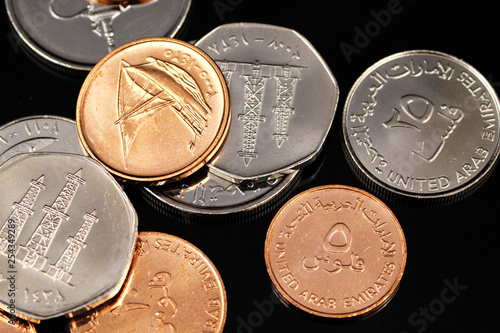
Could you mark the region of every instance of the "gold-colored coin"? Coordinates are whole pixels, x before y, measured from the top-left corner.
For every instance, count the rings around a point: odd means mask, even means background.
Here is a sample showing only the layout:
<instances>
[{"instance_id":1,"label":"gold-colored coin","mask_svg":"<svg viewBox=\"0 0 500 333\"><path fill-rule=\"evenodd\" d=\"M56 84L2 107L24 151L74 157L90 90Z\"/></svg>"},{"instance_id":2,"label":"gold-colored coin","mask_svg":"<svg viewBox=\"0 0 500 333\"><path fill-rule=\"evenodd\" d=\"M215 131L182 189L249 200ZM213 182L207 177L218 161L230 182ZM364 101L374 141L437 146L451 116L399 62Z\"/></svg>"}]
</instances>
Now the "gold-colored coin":
<instances>
[{"instance_id":1,"label":"gold-colored coin","mask_svg":"<svg viewBox=\"0 0 500 333\"><path fill-rule=\"evenodd\" d=\"M299 194L286 203L275 216L268 230L265 247L265 257L267 269L274 287L286 304L290 304L306 313L327 318L345 318L372 314L381 309L392 299L402 277L406 262L406 244L403 232L397 219L387 206L371 194L353 187L334 185L328 185L310 189Z\"/></svg>"},{"instance_id":2,"label":"gold-colored coin","mask_svg":"<svg viewBox=\"0 0 500 333\"><path fill-rule=\"evenodd\" d=\"M34 326L30 323L26 321L6 315L2 312L0 312L0 333L36 333Z\"/></svg>"},{"instance_id":3,"label":"gold-colored coin","mask_svg":"<svg viewBox=\"0 0 500 333\"><path fill-rule=\"evenodd\" d=\"M113 174L122 180L155 184L161 184L183 178L198 170L214 156L224 142L229 127L230 115L228 90L223 76L215 63L204 52L188 43L170 38L146 38L126 44L107 55L90 72L81 89L77 104L76 121L80 138L88 154L99 161Z\"/></svg>"},{"instance_id":4,"label":"gold-colored coin","mask_svg":"<svg viewBox=\"0 0 500 333\"><path fill-rule=\"evenodd\" d=\"M116 298L81 317L72 318L70 323L71 333L160 332L170 333L191 332L221 333L225 323L227 308L226 293L221 277L212 262L198 249L188 242L175 236L157 232L140 232L136 248L136 257L120 295Z\"/></svg>"}]
</instances>

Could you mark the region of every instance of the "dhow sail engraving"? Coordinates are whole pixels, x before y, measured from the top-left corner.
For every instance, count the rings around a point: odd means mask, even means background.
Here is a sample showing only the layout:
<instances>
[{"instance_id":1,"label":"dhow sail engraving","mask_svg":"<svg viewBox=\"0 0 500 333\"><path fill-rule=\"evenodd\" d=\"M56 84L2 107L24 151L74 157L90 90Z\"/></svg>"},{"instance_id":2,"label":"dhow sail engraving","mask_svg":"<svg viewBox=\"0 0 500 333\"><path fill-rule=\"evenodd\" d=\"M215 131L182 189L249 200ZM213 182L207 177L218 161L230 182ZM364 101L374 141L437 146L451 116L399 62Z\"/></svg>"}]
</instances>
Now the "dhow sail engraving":
<instances>
[{"instance_id":1,"label":"dhow sail engraving","mask_svg":"<svg viewBox=\"0 0 500 333\"><path fill-rule=\"evenodd\" d=\"M211 113L211 109L207 104L201 90L192 76L181 68L161 60L149 57L147 63L136 65L132 65L122 60L120 72L118 98L118 117L114 124L120 126L125 164L135 139L149 118L159 112L171 110L186 124L193 133L193 139L188 145L190 152L194 150L196 143L196 138L200 138L206 130L208 118Z\"/></svg>"}]
</instances>

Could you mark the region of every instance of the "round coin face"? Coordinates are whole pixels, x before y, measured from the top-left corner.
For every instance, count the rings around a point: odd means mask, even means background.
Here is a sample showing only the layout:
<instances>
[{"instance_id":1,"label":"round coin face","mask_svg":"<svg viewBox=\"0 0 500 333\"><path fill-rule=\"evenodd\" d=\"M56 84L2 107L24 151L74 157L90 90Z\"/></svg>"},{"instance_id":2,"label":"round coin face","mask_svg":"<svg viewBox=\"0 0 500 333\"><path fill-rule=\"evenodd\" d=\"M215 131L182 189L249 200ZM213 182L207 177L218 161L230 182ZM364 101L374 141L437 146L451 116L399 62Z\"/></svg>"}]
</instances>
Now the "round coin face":
<instances>
[{"instance_id":1,"label":"round coin face","mask_svg":"<svg viewBox=\"0 0 500 333\"><path fill-rule=\"evenodd\" d=\"M0 294L0 306L5 310L15 299L15 313L31 320L42 320L60 316L102 303L116 294L124 281L131 261L137 233L137 216L132 205L119 185L102 166L90 158L73 154L39 153L19 155L11 159L0 168L0 194L2 198L0 205L0 288L13 291Z\"/></svg>"},{"instance_id":2,"label":"round coin face","mask_svg":"<svg viewBox=\"0 0 500 333\"><path fill-rule=\"evenodd\" d=\"M154 183L178 180L201 168L220 148L227 134L230 117L228 92L222 75L214 62L202 51L186 42L165 38L153 38L136 41L119 48L101 60L90 73L83 85L78 99L76 121L81 141L89 154L100 162L113 174L124 180Z\"/></svg>"},{"instance_id":3,"label":"round coin face","mask_svg":"<svg viewBox=\"0 0 500 333\"><path fill-rule=\"evenodd\" d=\"M68 1L46 0L35 2L28 0L5 0L6 8L11 22L16 32L29 50L45 62L66 69L88 71L103 57L109 52L119 46L141 38L158 36L175 37L184 22L191 4L191 0L174 0L170 1L156 0L145 1L139 0L127 1L97 0L78 0Z\"/></svg>"},{"instance_id":4,"label":"round coin face","mask_svg":"<svg viewBox=\"0 0 500 333\"><path fill-rule=\"evenodd\" d=\"M195 43L216 61L223 73L230 91L233 119L227 141L217 158L208 165L212 171L230 180L252 180L269 176L300 168L317 157L327 136L333 120L338 99L338 89L336 81L328 66L310 43L301 35L294 30L270 25L250 23L221 25Z\"/></svg>"},{"instance_id":5,"label":"round coin face","mask_svg":"<svg viewBox=\"0 0 500 333\"><path fill-rule=\"evenodd\" d=\"M380 61L368 69L357 81L348 96L343 115L343 131L349 159L358 175L390 192L416 198L450 198L469 193L486 178L497 160L499 151L499 103L497 95L484 77L467 63L446 54L430 51L410 51L393 55Z\"/></svg>"},{"instance_id":6,"label":"round coin face","mask_svg":"<svg viewBox=\"0 0 500 333\"><path fill-rule=\"evenodd\" d=\"M204 253L188 242L175 236L154 232L140 232L136 248L136 257L124 287L118 298L110 302L82 317L77 317L71 320L70 327L72 333L94 332L98 333L125 332L210 332L219 333L223 330L227 309L225 289L220 276L216 269Z\"/></svg>"},{"instance_id":7,"label":"round coin face","mask_svg":"<svg viewBox=\"0 0 500 333\"><path fill-rule=\"evenodd\" d=\"M15 120L0 127L0 166L10 158L19 154L37 152L52 152L71 153L85 155L84 150L79 140L74 121L63 117L46 115L35 116L22 118Z\"/></svg>"},{"instance_id":8,"label":"round coin face","mask_svg":"<svg viewBox=\"0 0 500 333\"><path fill-rule=\"evenodd\" d=\"M299 194L284 205L274 218L268 231L265 246L265 258L267 269L274 287L286 302L310 314L330 318L344 318L362 315L378 310L391 299L401 279L406 261L406 244L402 230L396 218L386 205L370 194L359 189L343 186L331 185L313 188Z\"/></svg>"}]
</instances>

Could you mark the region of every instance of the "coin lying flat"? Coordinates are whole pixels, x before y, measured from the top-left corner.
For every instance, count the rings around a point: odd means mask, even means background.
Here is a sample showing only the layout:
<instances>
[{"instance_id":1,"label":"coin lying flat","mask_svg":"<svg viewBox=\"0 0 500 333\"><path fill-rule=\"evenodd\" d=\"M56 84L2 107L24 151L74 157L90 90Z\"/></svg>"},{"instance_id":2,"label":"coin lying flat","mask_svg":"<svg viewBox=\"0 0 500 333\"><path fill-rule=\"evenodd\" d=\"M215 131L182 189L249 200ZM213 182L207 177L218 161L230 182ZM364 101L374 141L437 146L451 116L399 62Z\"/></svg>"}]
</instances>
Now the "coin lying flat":
<instances>
[{"instance_id":1,"label":"coin lying flat","mask_svg":"<svg viewBox=\"0 0 500 333\"><path fill-rule=\"evenodd\" d=\"M432 51L410 51L393 55L379 61L362 74L353 87L347 99L343 117L344 138L348 157L355 171L362 179L375 185L386 192L419 199L438 199L451 201L470 193L486 179L498 159L499 149L499 101L494 89L480 73L462 60L445 54Z\"/></svg>"},{"instance_id":2,"label":"coin lying flat","mask_svg":"<svg viewBox=\"0 0 500 333\"><path fill-rule=\"evenodd\" d=\"M139 182L158 183L178 180L196 171L215 155L223 143L228 131L230 117L228 91L222 75L214 62L202 51L186 42L165 38L151 38L136 41L125 45L110 53L95 66L82 86L77 105L76 121L81 141L89 155L101 162L112 174L124 180Z\"/></svg>"},{"instance_id":3,"label":"coin lying flat","mask_svg":"<svg viewBox=\"0 0 500 333\"><path fill-rule=\"evenodd\" d=\"M48 115L42 115L38 116L33 116L17 119L0 127L0 166L10 158L22 153L43 152L51 151L52 152L71 153L85 155L84 150L79 140L74 121L63 117Z\"/></svg>"},{"instance_id":4,"label":"coin lying flat","mask_svg":"<svg viewBox=\"0 0 500 333\"><path fill-rule=\"evenodd\" d=\"M286 193L292 188L299 178L300 170L282 177L260 182L244 181L237 183L231 182L219 177L208 171L198 177L198 173L189 178L173 184L143 188L143 193L152 204L166 211L173 208L184 212L205 215L220 215L250 212L255 213Z\"/></svg>"},{"instance_id":5,"label":"coin lying flat","mask_svg":"<svg viewBox=\"0 0 500 333\"><path fill-rule=\"evenodd\" d=\"M93 332L98 333L125 332L164 332L168 333L183 332L222 332L225 322L227 307L225 290L220 275L205 254L188 242L175 236L154 232L140 232L136 248L136 257L124 287L119 297L81 317L73 318L70 323L71 333Z\"/></svg>"},{"instance_id":6,"label":"coin lying flat","mask_svg":"<svg viewBox=\"0 0 500 333\"><path fill-rule=\"evenodd\" d=\"M5 315L0 311L0 332L5 333L36 333L34 326L30 323L19 319L10 317Z\"/></svg>"},{"instance_id":7,"label":"coin lying flat","mask_svg":"<svg viewBox=\"0 0 500 333\"><path fill-rule=\"evenodd\" d=\"M144 1L109 1L97 0L93 1L81 0L66 1L46 0L34 2L30 0L5 0L8 15L15 31L29 51L48 64L66 69L78 71L89 71L103 57L109 52L119 46L140 38L159 36L175 37L186 17L191 4L191 0L182 0L164 1L160 0Z\"/></svg>"},{"instance_id":8,"label":"coin lying flat","mask_svg":"<svg viewBox=\"0 0 500 333\"><path fill-rule=\"evenodd\" d=\"M137 233L137 216L132 205L119 185L103 167L90 158L72 154L47 153L17 155L4 164L0 170L0 195L2 199L0 206L0 272L7 274L0 281L0 287L4 290L12 289L11 293L0 293L0 305L4 310L15 300L15 313L30 320L43 320L71 313L103 302L116 294L125 279L131 260Z\"/></svg>"},{"instance_id":9,"label":"coin lying flat","mask_svg":"<svg viewBox=\"0 0 500 333\"><path fill-rule=\"evenodd\" d=\"M392 297L402 277L406 261L406 244L402 229L396 218L386 205L369 193L355 188L337 185L328 185L310 189L297 195L285 204L275 216L268 230L265 246L265 258L267 269L274 287L286 302L307 313L328 318L344 318L370 314L382 308Z\"/></svg>"},{"instance_id":10,"label":"coin lying flat","mask_svg":"<svg viewBox=\"0 0 500 333\"><path fill-rule=\"evenodd\" d=\"M262 179L303 167L307 163L312 161L319 153L327 136L333 120L338 99L338 88L335 79L327 65L310 43L297 32L283 27L251 23L221 25L195 43L216 61L223 73L230 91L233 119L227 141L217 158L208 165L212 171L225 178L236 181Z\"/></svg>"}]
</instances>

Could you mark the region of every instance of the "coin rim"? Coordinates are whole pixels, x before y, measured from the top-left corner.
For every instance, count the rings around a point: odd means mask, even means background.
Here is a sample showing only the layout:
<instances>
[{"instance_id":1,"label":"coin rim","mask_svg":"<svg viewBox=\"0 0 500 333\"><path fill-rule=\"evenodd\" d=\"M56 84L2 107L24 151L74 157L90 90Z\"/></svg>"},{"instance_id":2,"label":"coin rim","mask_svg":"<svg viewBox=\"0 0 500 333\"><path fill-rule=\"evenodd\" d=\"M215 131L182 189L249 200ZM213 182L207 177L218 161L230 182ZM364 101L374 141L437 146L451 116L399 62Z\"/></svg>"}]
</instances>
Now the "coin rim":
<instances>
[{"instance_id":1,"label":"coin rim","mask_svg":"<svg viewBox=\"0 0 500 333\"><path fill-rule=\"evenodd\" d=\"M363 179L365 183L371 182L378 186L382 191L417 199L428 199L453 200L463 193L471 194L478 185L482 185L482 181L490 174L498 160L500 149L500 138L497 140L495 149L487 163L488 163L478 174L462 185L450 190L437 193L414 193L390 186L377 178L363 165L352 147L347 130L347 125L348 111L353 97L362 81L374 70L385 64L396 59L413 55L428 55L444 57L462 66L476 76L490 95L497 111L497 124L500 128L500 101L494 89L483 75L475 68L463 60L443 52L430 50L410 50L393 54L378 61L363 72L357 79L349 92L344 106L342 118L342 128L344 144L351 160L351 166L357 168L358 172L354 172L358 177Z\"/></svg>"},{"instance_id":2,"label":"coin rim","mask_svg":"<svg viewBox=\"0 0 500 333\"><path fill-rule=\"evenodd\" d=\"M331 98L331 103L329 109L322 112L329 113L328 119L328 123L320 139L321 144L308 154L293 162L273 170L269 170L265 172L255 172L251 175L242 176L233 170L224 169L216 165L217 161L214 159L208 166L212 172L220 177L234 182L257 179L262 180L268 179L277 174L285 174L293 170L298 170L313 162L320 153L331 132L337 111L340 96L339 85L337 80L328 64L319 52L305 36L293 29L275 25L251 22L240 22L238 23L229 23L221 25L213 29L195 42L195 46L199 47L198 45L211 37L212 34L217 34L221 30L237 28L262 28L282 31L293 35L308 47L310 52L315 56L319 66L323 68L327 78L331 81L332 87L331 91L326 91L325 95ZM306 111L305 116L309 112L305 106Z\"/></svg>"},{"instance_id":3,"label":"coin rim","mask_svg":"<svg viewBox=\"0 0 500 333\"><path fill-rule=\"evenodd\" d=\"M198 170L214 157L218 152L224 143L229 131L231 116L229 94L228 89L224 78L220 70L213 60L202 50L188 43L181 40L165 37L152 37L137 40L123 45L108 54L97 63L86 78L79 93L76 109L76 125L79 138L87 154L104 166L109 172L123 181L128 181L136 183L148 183L151 185L160 185L179 180L188 176ZM221 84L223 97L222 117L217 134L212 142L202 154L190 164L177 171L158 176L136 176L123 173L110 167L96 156L89 146L85 139L85 134L83 133L81 115L85 107L85 101L88 90L94 79L108 60L117 54L131 47L148 43L170 43L183 46L198 54L208 62L209 66L213 69Z\"/></svg>"},{"instance_id":4,"label":"coin rim","mask_svg":"<svg viewBox=\"0 0 500 333\"><path fill-rule=\"evenodd\" d=\"M138 232L138 216L136 211L130 200L118 182L103 168L101 164L86 156L77 154L54 152L40 152L38 153L25 153L14 156L3 164L1 169L3 172L3 167L22 159L28 159L33 156L37 156L48 155L52 156L56 155L67 156L71 156L85 160L92 164L102 172L104 176L108 178L124 201L128 206L131 217L132 232L131 237L133 241L126 255L128 258L121 272L121 276L116 282L114 286L102 291L96 298L92 299L87 298L78 304L71 307L66 306L64 311L60 311L52 315L36 315L36 307L30 311L26 310L19 311L19 307L16 307L16 317L35 323L39 323L40 321L55 318L64 315L71 317L97 306L116 296L125 281L133 259ZM0 300L0 309L4 309L4 304Z\"/></svg>"},{"instance_id":5,"label":"coin rim","mask_svg":"<svg viewBox=\"0 0 500 333\"><path fill-rule=\"evenodd\" d=\"M264 250L266 267L269 276L274 287L288 303L309 314L327 318L349 318L369 313L386 305L386 301L393 295L400 283L405 269L407 258L407 247L405 237L401 226L397 218L387 205L373 195L363 190L354 187L342 185L322 185L307 190L298 194L285 203L275 216L272 221L267 232ZM286 291L279 282L272 269L270 254L270 248L275 226L283 213L292 205L303 197L313 192L325 191L323 190L342 190L357 193L366 196L372 200L387 212L392 219L394 226L395 226L401 241L402 257L400 264L401 266L398 275L388 291L376 302L369 306L358 311L349 312L341 314L334 314L322 312L307 307L297 301L290 295Z\"/></svg>"},{"instance_id":6,"label":"coin rim","mask_svg":"<svg viewBox=\"0 0 500 333\"><path fill-rule=\"evenodd\" d=\"M55 56L50 53L29 36L29 35L23 28L14 11L12 4L11 3L15 0L5 0L6 11L8 15L9 21L15 32L20 38L29 51L30 51L42 61L61 68L74 71L88 72L93 68L94 64L85 64L69 61L63 58ZM181 14L175 22L174 27L167 35L173 37L177 35L186 20L188 14L191 7L191 0L183 0L184 4L181 10Z\"/></svg>"},{"instance_id":7,"label":"coin rim","mask_svg":"<svg viewBox=\"0 0 500 333\"><path fill-rule=\"evenodd\" d=\"M220 284L220 288L222 295L223 305L221 308L223 311L223 317L220 319L221 323L220 330L215 333L222 333L224 329L226 323L227 315L227 296L225 286L222 278L219 271L214 264L207 255L196 246L192 243L178 236L162 232L154 231L142 231L138 233L137 240L140 240L141 236L145 237L168 238L175 240L183 245L189 245L193 249L199 253L205 260L207 264L212 270L217 278L217 280Z\"/></svg>"}]
</instances>

